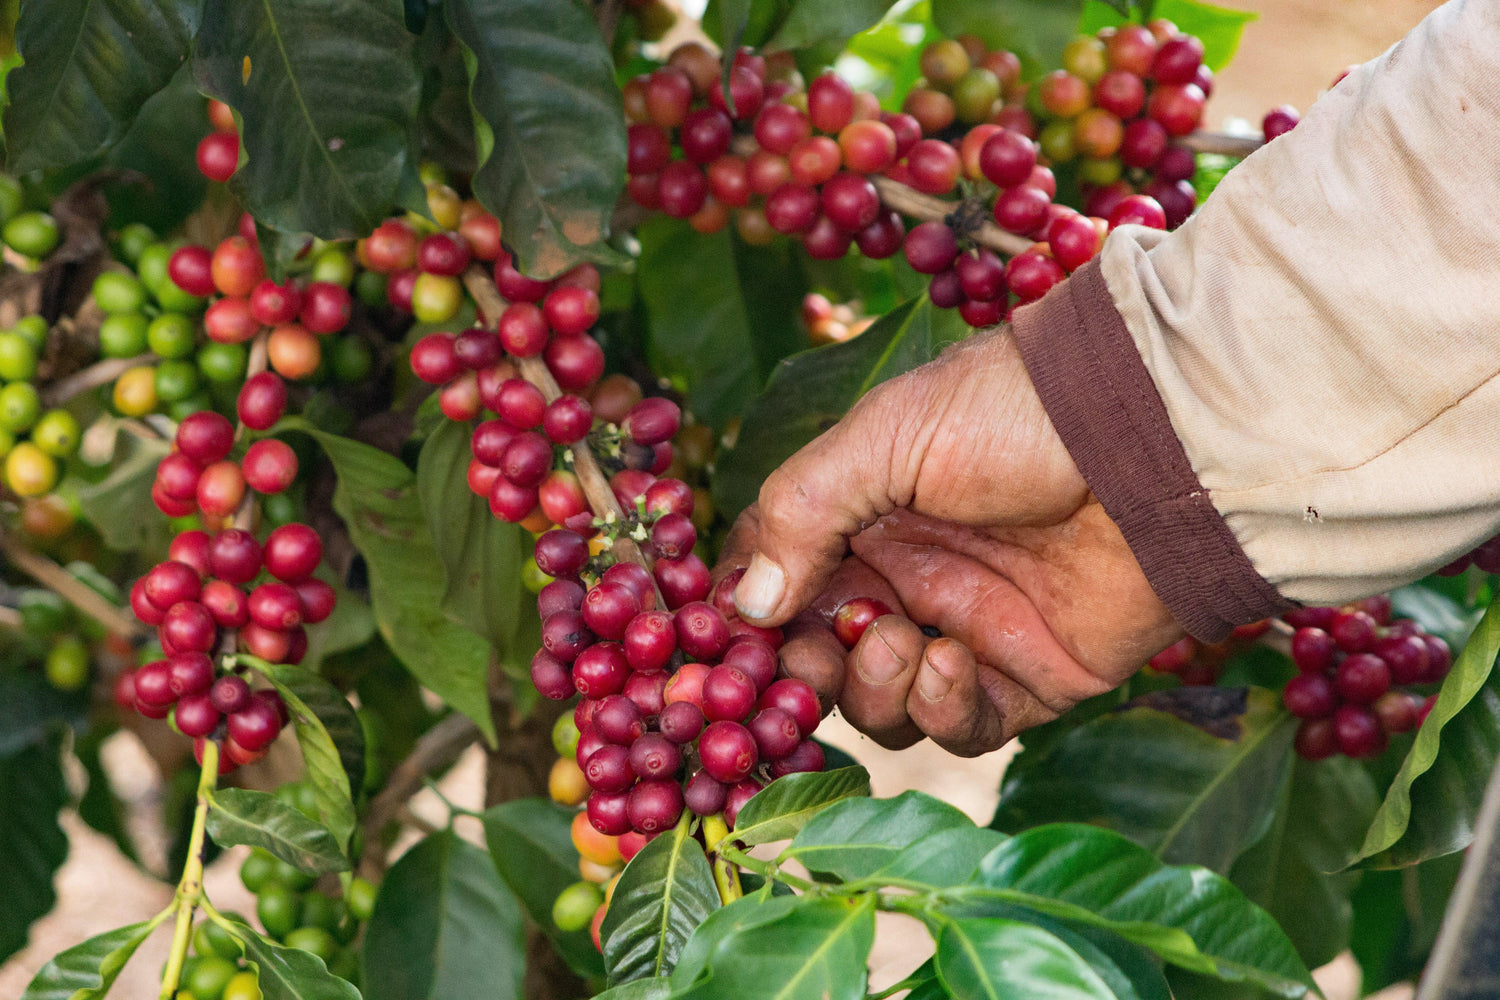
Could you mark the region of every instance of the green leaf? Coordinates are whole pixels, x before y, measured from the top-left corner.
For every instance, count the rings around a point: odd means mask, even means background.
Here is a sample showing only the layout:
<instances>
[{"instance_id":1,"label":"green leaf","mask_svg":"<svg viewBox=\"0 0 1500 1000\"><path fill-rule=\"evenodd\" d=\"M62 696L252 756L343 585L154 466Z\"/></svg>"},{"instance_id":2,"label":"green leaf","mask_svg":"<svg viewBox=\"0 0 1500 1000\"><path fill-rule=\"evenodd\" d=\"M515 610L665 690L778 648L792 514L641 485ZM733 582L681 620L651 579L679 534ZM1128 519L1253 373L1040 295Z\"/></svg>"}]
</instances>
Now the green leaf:
<instances>
[{"instance_id":1,"label":"green leaf","mask_svg":"<svg viewBox=\"0 0 1500 1000\"><path fill-rule=\"evenodd\" d=\"M103 159L109 171L100 186L109 204L110 228L121 228L131 222L142 222L159 234L176 231L190 214L202 205L209 181L196 166L195 152L202 135L204 120L204 98L197 88L190 63L185 61L167 85L136 110L132 126Z\"/></svg>"},{"instance_id":2,"label":"green leaf","mask_svg":"<svg viewBox=\"0 0 1500 1000\"><path fill-rule=\"evenodd\" d=\"M624 983L595 995L594 1000L666 1000L671 992L669 981L665 976Z\"/></svg>"},{"instance_id":3,"label":"green leaf","mask_svg":"<svg viewBox=\"0 0 1500 1000\"><path fill-rule=\"evenodd\" d=\"M420 86L413 58L413 38L404 27L401 4L393 0L263 0L206 0L193 63L201 89L235 108L241 119L241 166L229 184L258 222L287 234L309 233L326 239L366 236L399 203L425 208L417 175L413 128Z\"/></svg>"},{"instance_id":4,"label":"green leaf","mask_svg":"<svg viewBox=\"0 0 1500 1000\"><path fill-rule=\"evenodd\" d=\"M844 881L865 877L890 864L905 848L923 838L943 830L973 826L972 821L960 810L924 793L909 791L888 799L846 799L827 808L807 823L783 853L782 858L794 858L811 871L827 874Z\"/></svg>"},{"instance_id":5,"label":"green leaf","mask_svg":"<svg viewBox=\"0 0 1500 1000\"><path fill-rule=\"evenodd\" d=\"M1000 845L982 862L977 880L968 886L946 890L943 896L965 915L983 915L983 901L1022 906L1056 917L1109 930L1179 966L1227 980L1251 982L1283 997L1300 997L1312 980L1292 945L1271 917L1225 879L1197 866L1165 866L1148 851L1112 831L1075 824L1055 824L1020 833Z\"/></svg>"},{"instance_id":6,"label":"green leaf","mask_svg":"<svg viewBox=\"0 0 1500 1000\"><path fill-rule=\"evenodd\" d=\"M441 607L447 615L489 641L514 676L524 676L534 651L540 646L540 626L531 596L522 583L522 566L529 553L524 528L501 521L490 512L487 502L473 493L467 483L471 427L446 420L423 444L418 463L416 480L426 523L444 571L445 587Z\"/></svg>"},{"instance_id":7,"label":"green leaf","mask_svg":"<svg viewBox=\"0 0 1500 1000\"><path fill-rule=\"evenodd\" d=\"M863 1000L875 928L875 900L872 893L852 899L798 897L779 897L790 902L776 918L738 928L728 923L703 926L708 934L706 959L692 969L693 977L673 975L673 998L704 1000L799 1000L813 996L824 1000ZM757 904L771 910L772 904Z\"/></svg>"},{"instance_id":8,"label":"green leaf","mask_svg":"<svg viewBox=\"0 0 1500 1000\"><path fill-rule=\"evenodd\" d=\"M219 916L216 921L231 932L240 945L245 959L252 965L264 1000L362 1000L360 992L348 981L328 971L322 959L303 949L285 947L263 936L240 920Z\"/></svg>"},{"instance_id":9,"label":"green leaf","mask_svg":"<svg viewBox=\"0 0 1500 1000\"><path fill-rule=\"evenodd\" d=\"M78 694L62 692L47 682L40 672L29 669L0 668L0 758L4 758L42 741L62 723L81 729L87 724L87 699Z\"/></svg>"},{"instance_id":10,"label":"green leaf","mask_svg":"<svg viewBox=\"0 0 1500 1000\"><path fill-rule=\"evenodd\" d=\"M525 962L523 923L519 904L502 883L488 854L448 830L433 834L412 848L391 868L382 884L367 930L363 950L364 1000L502 1000L521 997Z\"/></svg>"},{"instance_id":11,"label":"green leaf","mask_svg":"<svg viewBox=\"0 0 1500 1000\"><path fill-rule=\"evenodd\" d=\"M117 439L117 453L126 456L98 483L79 485L77 496L81 513L99 532L106 546L120 552L164 551L171 534L150 496L157 466L170 449L167 442L141 439L122 433Z\"/></svg>"},{"instance_id":12,"label":"green leaf","mask_svg":"<svg viewBox=\"0 0 1500 1000\"><path fill-rule=\"evenodd\" d=\"M876 25L894 4L894 0L799 0L774 36L764 47L769 50L795 50L826 42L841 44L854 35Z\"/></svg>"},{"instance_id":13,"label":"green leaf","mask_svg":"<svg viewBox=\"0 0 1500 1000\"><path fill-rule=\"evenodd\" d=\"M755 500L763 479L789 456L836 423L862 395L877 384L931 360L942 347L957 338L949 317L934 308L925 296L897 307L853 340L796 354L780 363L763 392L747 411L734 449L718 461L713 485L715 505L730 519Z\"/></svg>"},{"instance_id":14,"label":"green leaf","mask_svg":"<svg viewBox=\"0 0 1500 1000\"><path fill-rule=\"evenodd\" d=\"M487 845L493 862L502 879L518 897L533 920L551 940L569 966L581 976L601 976L604 971L603 961L587 930L563 932L552 921L552 904L563 889L578 881L578 854L571 840L570 824L575 812L544 798L527 798L499 804L483 813Z\"/></svg>"},{"instance_id":15,"label":"green leaf","mask_svg":"<svg viewBox=\"0 0 1500 1000\"><path fill-rule=\"evenodd\" d=\"M262 848L309 874L349 870L349 862L332 833L325 827L267 793L245 789L223 788L213 794L207 816L207 833L222 847L243 844Z\"/></svg>"},{"instance_id":16,"label":"green leaf","mask_svg":"<svg viewBox=\"0 0 1500 1000\"><path fill-rule=\"evenodd\" d=\"M1253 901L1265 908L1286 932L1309 968L1329 962L1348 945L1352 910L1349 897L1359 879L1353 874L1332 874L1359 844L1379 801L1374 783L1362 766L1349 758L1337 757L1319 763L1297 760L1285 785L1273 824L1264 837L1236 860L1229 877Z\"/></svg>"},{"instance_id":17,"label":"green leaf","mask_svg":"<svg viewBox=\"0 0 1500 1000\"><path fill-rule=\"evenodd\" d=\"M442 568L422 510L414 473L396 458L361 442L322 432L304 421L292 419L281 421L277 430L298 430L313 436L323 447L339 478L332 503L369 567L371 603L381 635L414 676L451 706L474 720L491 744L496 739L486 686L490 651L485 640L447 618L440 608L446 586Z\"/></svg>"},{"instance_id":18,"label":"green leaf","mask_svg":"<svg viewBox=\"0 0 1500 1000\"><path fill-rule=\"evenodd\" d=\"M316 673L326 658L364 646L374 637L376 628L374 616L364 595L347 590L325 565L316 575L335 588L336 600L333 611L327 619L308 630L309 648L300 665Z\"/></svg>"},{"instance_id":19,"label":"green leaf","mask_svg":"<svg viewBox=\"0 0 1500 1000\"><path fill-rule=\"evenodd\" d=\"M53 956L30 982L20 1000L96 1000L107 993L121 970L145 939L174 912L170 907L151 919L96 935Z\"/></svg>"},{"instance_id":20,"label":"green leaf","mask_svg":"<svg viewBox=\"0 0 1500 1000\"><path fill-rule=\"evenodd\" d=\"M1080 925L1050 918L1032 911L1015 908L1014 918L1033 924L1053 934L1085 960L1120 1000L1171 1000L1171 991L1160 963L1148 950L1100 928Z\"/></svg>"},{"instance_id":21,"label":"green leaf","mask_svg":"<svg viewBox=\"0 0 1500 1000\"><path fill-rule=\"evenodd\" d=\"M830 804L846 798L870 795L869 773L862 767L857 766L830 771L793 774L775 780L751 798L738 814L732 839L749 846L792 837L815 815Z\"/></svg>"},{"instance_id":22,"label":"green leaf","mask_svg":"<svg viewBox=\"0 0 1500 1000\"><path fill-rule=\"evenodd\" d=\"M937 28L949 38L970 32L982 38L991 49L1004 48L1012 51L1023 60L1028 77L1060 65L1063 48L1077 33L1085 0L932 0L932 16Z\"/></svg>"},{"instance_id":23,"label":"green leaf","mask_svg":"<svg viewBox=\"0 0 1500 1000\"><path fill-rule=\"evenodd\" d=\"M659 835L639 851L621 875L600 930L605 964L612 983L667 974L672 970L688 937L721 904L710 867L701 845L689 835L687 824L681 823L672 830Z\"/></svg>"},{"instance_id":24,"label":"green leaf","mask_svg":"<svg viewBox=\"0 0 1500 1000\"><path fill-rule=\"evenodd\" d=\"M52 737L0 758L0 852L0 886L4 886L0 915L0 961L25 945L30 924L50 910L56 898L52 879L68 854L68 839L58 823L58 815L69 799L61 765L59 737Z\"/></svg>"},{"instance_id":25,"label":"green leaf","mask_svg":"<svg viewBox=\"0 0 1500 1000\"><path fill-rule=\"evenodd\" d=\"M1006 997L1023 996L1030 1000L1116 1000L1116 995L1078 954L1055 936L1031 924L999 918L946 919L937 937L936 966L943 984L956 1000L999 1000Z\"/></svg>"},{"instance_id":26,"label":"green leaf","mask_svg":"<svg viewBox=\"0 0 1500 1000\"><path fill-rule=\"evenodd\" d=\"M1089 822L1116 829L1169 862L1198 864L1226 873L1235 859L1264 834L1291 764L1295 721L1281 709L1277 696L1263 689L1184 687L1150 693L1067 733L1042 758L1007 776L993 825L1012 832L1051 822ZM1111 767L1099 768L1099 760L1111 760Z\"/></svg>"},{"instance_id":27,"label":"green leaf","mask_svg":"<svg viewBox=\"0 0 1500 1000\"><path fill-rule=\"evenodd\" d=\"M972 826L954 826L921 838L903 849L870 876L871 880L911 880L937 887L957 886L972 880L982 859L1006 839L1005 835L991 829Z\"/></svg>"},{"instance_id":28,"label":"green leaf","mask_svg":"<svg viewBox=\"0 0 1500 1000\"><path fill-rule=\"evenodd\" d=\"M500 0L488 3L449 0L444 5L449 26L466 48L480 163L472 187L479 201L500 219L506 240L532 276L551 277L584 259L612 264L619 256L604 245L613 208L623 186L626 151L624 121L610 54L587 5L577 0Z\"/></svg>"},{"instance_id":29,"label":"green leaf","mask_svg":"<svg viewBox=\"0 0 1500 1000\"><path fill-rule=\"evenodd\" d=\"M1397 867L1460 850L1472 841L1474 823L1485 786L1500 749L1500 680L1492 672L1500 645L1500 600L1493 600L1445 680L1438 697L1385 796L1352 863L1363 861L1375 867Z\"/></svg>"},{"instance_id":30,"label":"green leaf","mask_svg":"<svg viewBox=\"0 0 1500 1000\"><path fill-rule=\"evenodd\" d=\"M1477 609L1471 612L1456 600L1430 586L1418 582L1392 591L1390 595L1394 616L1416 620L1427 632L1443 637L1453 648L1460 649L1470 635L1482 612Z\"/></svg>"},{"instance_id":31,"label":"green leaf","mask_svg":"<svg viewBox=\"0 0 1500 1000\"><path fill-rule=\"evenodd\" d=\"M8 104L3 120L9 170L18 173L71 166L101 154L125 135L144 101L163 88L186 59L192 37L198 29L198 5L190 0L163 0L148 4L116 0L62 0L53 3L26 5L15 28L15 45L26 61L6 77Z\"/></svg>"},{"instance_id":32,"label":"green leaf","mask_svg":"<svg viewBox=\"0 0 1500 1000\"><path fill-rule=\"evenodd\" d=\"M352 792L362 787L364 776L364 741L363 728L348 701L327 681L297 666L271 664L241 655L240 660L249 662L275 686L290 711L308 780L312 786L322 822L332 834L340 848L347 844L356 820Z\"/></svg>"}]
</instances>

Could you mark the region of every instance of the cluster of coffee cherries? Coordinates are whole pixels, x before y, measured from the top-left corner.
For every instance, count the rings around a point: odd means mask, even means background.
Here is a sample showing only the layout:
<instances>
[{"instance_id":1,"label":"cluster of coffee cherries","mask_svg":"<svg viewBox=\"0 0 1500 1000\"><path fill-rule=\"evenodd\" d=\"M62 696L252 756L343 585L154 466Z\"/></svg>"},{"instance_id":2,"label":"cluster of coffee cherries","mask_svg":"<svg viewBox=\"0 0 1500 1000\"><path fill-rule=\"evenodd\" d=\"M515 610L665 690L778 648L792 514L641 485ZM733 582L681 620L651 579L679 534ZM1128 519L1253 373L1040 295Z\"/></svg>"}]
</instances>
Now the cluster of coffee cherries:
<instances>
[{"instance_id":1,"label":"cluster of coffee cherries","mask_svg":"<svg viewBox=\"0 0 1500 1000\"><path fill-rule=\"evenodd\" d=\"M239 461L230 457L235 443L235 427L225 416L213 411L202 411L190 415L178 425L173 449L158 465L151 495L157 507L167 517L183 517L199 512L214 519L232 518L244 500L248 489L267 496L282 493L297 479L298 461L293 448L277 438L265 438L250 444ZM264 430L279 417L285 402L285 386L273 373L258 373L241 388L239 408L252 418L245 425Z\"/></svg>"},{"instance_id":2,"label":"cluster of coffee cherries","mask_svg":"<svg viewBox=\"0 0 1500 1000\"><path fill-rule=\"evenodd\" d=\"M1190 636L1184 637L1151 658L1146 665L1157 672L1174 675L1185 686L1211 686L1216 683L1227 660L1271 630L1273 621L1267 619L1233 628L1229 639L1213 643L1204 643Z\"/></svg>"},{"instance_id":3,"label":"cluster of coffee cherries","mask_svg":"<svg viewBox=\"0 0 1500 1000\"><path fill-rule=\"evenodd\" d=\"M74 455L80 443L80 426L71 412L62 408L44 409L41 395L35 383L40 357L46 346L48 327L42 316L25 316L9 329L0 332L0 459L4 460L5 483L18 496L25 498L44 495L55 486L60 472L59 463Z\"/></svg>"},{"instance_id":4,"label":"cluster of coffee cherries","mask_svg":"<svg viewBox=\"0 0 1500 1000\"><path fill-rule=\"evenodd\" d=\"M386 303L427 323L446 323L458 313L464 298L461 276L472 261L495 262L502 256L500 223L474 200L460 202L457 195L443 185L429 187L428 206L438 220L439 230L422 235L412 219L388 219L355 246L360 263L372 272L385 277Z\"/></svg>"}]
</instances>

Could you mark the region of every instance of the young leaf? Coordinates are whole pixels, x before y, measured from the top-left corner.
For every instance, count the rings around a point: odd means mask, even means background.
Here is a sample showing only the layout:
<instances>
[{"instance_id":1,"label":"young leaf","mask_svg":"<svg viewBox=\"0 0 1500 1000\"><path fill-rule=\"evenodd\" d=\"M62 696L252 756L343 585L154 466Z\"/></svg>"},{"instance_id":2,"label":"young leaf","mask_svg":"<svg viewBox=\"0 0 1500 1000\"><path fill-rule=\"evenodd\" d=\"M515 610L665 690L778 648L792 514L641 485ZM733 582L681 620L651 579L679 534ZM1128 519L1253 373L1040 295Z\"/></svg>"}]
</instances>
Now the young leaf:
<instances>
[{"instance_id":1,"label":"young leaf","mask_svg":"<svg viewBox=\"0 0 1500 1000\"><path fill-rule=\"evenodd\" d=\"M691 980L673 976L673 997L696 1000L799 1000L813 996L825 1000L863 1000L875 926L875 901L872 894L863 894L853 899L781 897L792 902L779 917L719 936L709 943L710 954ZM716 925L715 932L730 925Z\"/></svg>"},{"instance_id":2,"label":"young leaf","mask_svg":"<svg viewBox=\"0 0 1500 1000\"><path fill-rule=\"evenodd\" d=\"M909 791L888 799L848 798L825 809L804 826L781 856L796 859L811 871L828 874L845 881L866 877L890 864L909 845L940 831L973 826L972 821L958 809L920 792Z\"/></svg>"},{"instance_id":3,"label":"young leaf","mask_svg":"<svg viewBox=\"0 0 1500 1000\"><path fill-rule=\"evenodd\" d=\"M387 873L367 928L363 952L364 1000L508 1000L520 997L525 965L523 922L519 904L501 882L488 855L448 830L433 834L408 851Z\"/></svg>"},{"instance_id":4,"label":"young leaf","mask_svg":"<svg viewBox=\"0 0 1500 1000\"><path fill-rule=\"evenodd\" d=\"M495 738L486 686L489 658L488 642L447 618L440 607L446 582L420 503L414 473L396 458L368 445L319 430L302 420L283 420L277 429L303 431L318 440L339 476L332 503L369 567L371 603L382 636L414 676L451 706L473 719L490 742Z\"/></svg>"},{"instance_id":5,"label":"young leaf","mask_svg":"<svg viewBox=\"0 0 1500 1000\"><path fill-rule=\"evenodd\" d=\"M1296 722L1281 709L1278 698L1267 690L1188 687L1150 693L1072 730L1038 759L1006 777L993 825L1010 833L1049 822L1086 821L1118 830L1168 862L1200 864L1222 873L1266 831L1292 762L1291 744ZM1097 767L1100 759L1113 762L1110 768Z\"/></svg>"},{"instance_id":6,"label":"young leaf","mask_svg":"<svg viewBox=\"0 0 1500 1000\"><path fill-rule=\"evenodd\" d=\"M187 57L191 40L198 27L198 5L187 0L168 0L147 4L108 0L64 0L58 3L28 5L15 25L15 45L25 62L6 77L8 105L3 118L9 169L16 174L71 166L99 155L123 137L145 101L165 86Z\"/></svg>"},{"instance_id":7,"label":"young leaf","mask_svg":"<svg viewBox=\"0 0 1500 1000\"><path fill-rule=\"evenodd\" d=\"M688 937L721 904L710 867L700 844L690 836L684 823L650 841L628 864L617 885L600 931L605 964L612 983L666 974L672 970Z\"/></svg>"},{"instance_id":8,"label":"young leaf","mask_svg":"<svg viewBox=\"0 0 1500 1000\"><path fill-rule=\"evenodd\" d=\"M830 771L787 775L772 782L750 799L738 814L732 839L748 846L793 837L815 815L829 805L843 799L870 795L869 773L862 767L857 766Z\"/></svg>"},{"instance_id":9,"label":"young leaf","mask_svg":"<svg viewBox=\"0 0 1500 1000\"><path fill-rule=\"evenodd\" d=\"M1300 997L1312 981L1292 945L1274 921L1225 879L1199 867L1162 865L1151 853L1112 831L1075 824L1055 824L1016 834L985 858L975 883L944 892L965 915L982 915L982 900L1026 907L1050 915L1112 931L1176 965L1227 980L1249 982L1284 997Z\"/></svg>"},{"instance_id":10,"label":"young leaf","mask_svg":"<svg viewBox=\"0 0 1500 1000\"><path fill-rule=\"evenodd\" d=\"M894 0L804 0L796 4L771 40L764 47L769 50L796 50L827 42L842 44L854 35L875 25L893 5Z\"/></svg>"},{"instance_id":11,"label":"young leaf","mask_svg":"<svg viewBox=\"0 0 1500 1000\"><path fill-rule=\"evenodd\" d=\"M193 62L201 89L233 107L242 116L241 165L229 184L258 222L287 234L308 233L328 239L366 236L398 203L423 208L411 124L416 115L420 85L413 59L413 39L404 26L401 5L395 0L364 1L284 0L275 4L206 0Z\"/></svg>"},{"instance_id":12,"label":"young leaf","mask_svg":"<svg viewBox=\"0 0 1500 1000\"><path fill-rule=\"evenodd\" d=\"M1411 864L1465 848L1473 838L1473 826L1491 769L1500 750L1500 681L1493 669L1500 646L1500 599L1493 600L1445 680L1438 697L1385 796L1352 863L1363 861L1378 868Z\"/></svg>"},{"instance_id":13,"label":"young leaf","mask_svg":"<svg viewBox=\"0 0 1500 1000\"><path fill-rule=\"evenodd\" d=\"M30 982L20 1000L96 1000L106 995L121 970L145 939L174 912L170 907L149 920L112 930L88 939L61 952L50 959Z\"/></svg>"},{"instance_id":14,"label":"young leaf","mask_svg":"<svg viewBox=\"0 0 1500 1000\"><path fill-rule=\"evenodd\" d=\"M483 814L486 840L492 860L501 877L522 902L530 916L552 942L572 970L584 977L603 975L604 968L600 953L594 946L587 930L563 932L552 921L552 905L561 891L578 880L578 853L571 840L570 825L574 812L545 798L517 799L494 806Z\"/></svg>"},{"instance_id":15,"label":"young leaf","mask_svg":"<svg viewBox=\"0 0 1500 1000\"><path fill-rule=\"evenodd\" d=\"M493 516L486 501L467 487L466 471L470 456L470 428L446 419L421 447L416 480L426 523L444 572L445 586L441 607L447 614L490 642L515 676L523 676L540 641L540 627L530 593L523 587L521 569L529 553L526 532L518 525L506 523Z\"/></svg>"},{"instance_id":16,"label":"young leaf","mask_svg":"<svg viewBox=\"0 0 1500 1000\"><path fill-rule=\"evenodd\" d=\"M1012 995L1024 995L1030 1000L1117 1000L1116 995L1081 957L1059 938L1031 924L999 918L961 918L944 920L937 938L936 965L941 980L955 1000L993 1000Z\"/></svg>"},{"instance_id":17,"label":"young leaf","mask_svg":"<svg viewBox=\"0 0 1500 1000\"><path fill-rule=\"evenodd\" d=\"M340 847L346 845L356 823L352 792L362 786L364 775L364 740L362 726L347 700L327 681L299 667L253 661L253 665L275 686L290 712L309 781L312 785L321 819Z\"/></svg>"},{"instance_id":18,"label":"young leaf","mask_svg":"<svg viewBox=\"0 0 1500 1000\"><path fill-rule=\"evenodd\" d=\"M624 181L626 150L624 120L609 51L587 5L577 0L501 0L489 3L449 0L444 6L449 27L467 49L471 99L479 141L479 167L473 178L474 195L499 218L507 241L531 275L548 278L585 259L609 263L617 256L605 246L611 213Z\"/></svg>"},{"instance_id":19,"label":"young leaf","mask_svg":"<svg viewBox=\"0 0 1500 1000\"><path fill-rule=\"evenodd\" d=\"M0 886L4 887L0 911L0 960L25 946L29 925L51 909L56 898L52 879L68 854L68 839L58 823L58 814L69 800L61 765L59 737L53 736L0 758L0 873Z\"/></svg>"},{"instance_id":20,"label":"young leaf","mask_svg":"<svg viewBox=\"0 0 1500 1000\"><path fill-rule=\"evenodd\" d=\"M853 340L804 352L780 362L764 391L747 411L735 448L719 460L713 486L716 506L730 518L754 501L764 478L790 455L834 424L862 395L877 384L927 362L952 338L948 321L924 296L897 307Z\"/></svg>"},{"instance_id":21,"label":"young leaf","mask_svg":"<svg viewBox=\"0 0 1500 1000\"><path fill-rule=\"evenodd\" d=\"M206 819L207 833L222 847L243 844L262 848L310 875L348 870L349 863L333 834L325 827L267 793L245 789L225 788L214 792Z\"/></svg>"}]
</instances>

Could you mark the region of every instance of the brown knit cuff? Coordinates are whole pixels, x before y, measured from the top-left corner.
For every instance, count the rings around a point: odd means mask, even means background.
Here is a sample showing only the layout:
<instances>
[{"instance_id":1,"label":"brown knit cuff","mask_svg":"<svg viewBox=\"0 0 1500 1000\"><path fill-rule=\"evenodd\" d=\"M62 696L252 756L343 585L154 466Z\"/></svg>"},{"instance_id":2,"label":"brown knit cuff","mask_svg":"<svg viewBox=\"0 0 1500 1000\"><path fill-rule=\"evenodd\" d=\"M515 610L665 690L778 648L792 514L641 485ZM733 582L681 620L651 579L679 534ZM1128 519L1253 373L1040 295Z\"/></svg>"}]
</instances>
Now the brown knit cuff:
<instances>
[{"instance_id":1,"label":"brown knit cuff","mask_svg":"<svg viewBox=\"0 0 1500 1000\"><path fill-rule=\"evenodd\" d=\"M1194 473L1157 390L1110 295L1096 257L1038 303L1017 311L1012 325L1020 353L1045 409L1087 483L1122 533L1155 592L1188 633L1206 642L1221 639L1236 625L1283 613L1296 605L1281 596L1256 571Z\"/></svg>"}]
</instances>

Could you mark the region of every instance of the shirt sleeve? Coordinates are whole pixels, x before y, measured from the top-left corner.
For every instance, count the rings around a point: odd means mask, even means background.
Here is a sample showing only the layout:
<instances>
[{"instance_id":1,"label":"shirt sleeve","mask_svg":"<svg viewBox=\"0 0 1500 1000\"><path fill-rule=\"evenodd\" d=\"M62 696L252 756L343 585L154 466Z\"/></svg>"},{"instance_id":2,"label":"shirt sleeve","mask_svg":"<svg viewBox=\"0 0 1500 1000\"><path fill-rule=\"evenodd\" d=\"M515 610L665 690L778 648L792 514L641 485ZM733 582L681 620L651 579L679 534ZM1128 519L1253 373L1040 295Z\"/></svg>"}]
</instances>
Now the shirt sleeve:
<instances>
[{"instance_id":1,"label":"shirt sleeve","mask_svg":"<svg viewBox=\"0 0 1500 1000\"><path fill-rule=\"evenodd\" d=\"M1126 226L1111 234L1100 255L1039 303L1016 312L1015 333L1026 365L1055 425L1097 497L1119 525L1158 594L1189 632L1205 639L1299 603L1340 603L1406 583L1449 561L1500 529L1500 50L1500 2L1452 0L1381 57L1357 69L1317 102L1300 124L1235 167L1196 214L1172 235Z\"/></svg>"}]
</instances>

